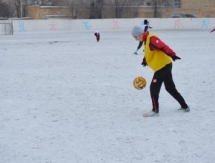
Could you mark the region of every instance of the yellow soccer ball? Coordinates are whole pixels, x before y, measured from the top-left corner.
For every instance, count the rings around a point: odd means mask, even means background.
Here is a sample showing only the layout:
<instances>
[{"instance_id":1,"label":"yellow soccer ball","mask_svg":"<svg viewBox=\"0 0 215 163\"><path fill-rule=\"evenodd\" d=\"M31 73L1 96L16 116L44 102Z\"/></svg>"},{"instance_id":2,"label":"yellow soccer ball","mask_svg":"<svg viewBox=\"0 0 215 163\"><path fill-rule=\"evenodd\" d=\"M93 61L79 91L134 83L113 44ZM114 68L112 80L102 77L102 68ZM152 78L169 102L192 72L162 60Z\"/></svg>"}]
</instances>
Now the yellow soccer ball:
<instances>
[{"instance_id":1,"label":"yellow soccer ball","mask_svg":"<svg viewBox=\"0 0 215 163\"><path fill-rule=\"evenodd\" d=\"M143 77L139 76L140 77L136 77L133 81L133 85L136 89L141 90L144 88L145 88L146 84L146 81Z\"/></svg>"}]
</instances>

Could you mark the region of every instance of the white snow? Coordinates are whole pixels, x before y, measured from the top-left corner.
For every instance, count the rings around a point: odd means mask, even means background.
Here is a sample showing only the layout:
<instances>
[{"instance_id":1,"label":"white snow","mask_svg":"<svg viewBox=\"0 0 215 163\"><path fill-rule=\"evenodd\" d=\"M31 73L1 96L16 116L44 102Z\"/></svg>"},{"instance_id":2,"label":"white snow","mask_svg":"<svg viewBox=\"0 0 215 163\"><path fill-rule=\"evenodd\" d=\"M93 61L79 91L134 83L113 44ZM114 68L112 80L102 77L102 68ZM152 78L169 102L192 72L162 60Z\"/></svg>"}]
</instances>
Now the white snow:
<instances>
[{"instance_id":1,"label":"white snow","mask_svg":"<svg viewBox=\"0 0 215 163\"><path fill-rule=\"evenodd\" d=\"M141 66L142 57L141 50L137 56L133 54L139 43L131 36L131 31L114 32L102 30L101 39L98 44L93 32L54 32L20 33L9 36L1 35L0 40L0 163L213 163L215 159L215 88L214 84L215 78L215 56L214 51L215 33L210 33L206 30L173 30L163 31L155 30L151 32L157 35L172 48L181 59L173 63L173 76L177 88L191 108L189 113L177 111L180 106L165 90L163 85L160 94L160 117L144 118L142 114L152 110L149 87L153 73L150 68ZM132 84L133 80L136 76L143 76L147 81L147 87L140 91L135 89Z\"/></svg>"}]
</instances>

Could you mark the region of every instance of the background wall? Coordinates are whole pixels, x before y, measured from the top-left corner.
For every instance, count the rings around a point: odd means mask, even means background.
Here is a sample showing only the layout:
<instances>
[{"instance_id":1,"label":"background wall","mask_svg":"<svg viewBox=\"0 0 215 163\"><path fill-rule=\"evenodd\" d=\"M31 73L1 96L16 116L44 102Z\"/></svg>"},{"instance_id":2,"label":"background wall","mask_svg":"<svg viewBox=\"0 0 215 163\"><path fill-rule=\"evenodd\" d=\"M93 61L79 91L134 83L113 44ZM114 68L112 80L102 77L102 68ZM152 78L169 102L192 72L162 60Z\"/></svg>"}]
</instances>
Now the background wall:
<instances>
[{"instance_id":1,"label":"background wall","mask_svg":"<svg viewBox=\"0 0 215 163\"><path fill-rule=\"evenodd\" d=\"M99 31L106 30L131 30L134 25L141 25L143 22L145 18L136 18L137 19L75 19L77 20L71 19L59 19L37 20L12 20L13 25L14 33L30 32L37 31L90 31L101 30ZM206 29L210 30L215 27L215 18L146 18L147 19L149 20L150 24L153 28L153 29L162 30L166 30L191 29L197 29L206 30ZM2 25L0 25L0 32L2 29Z\"/></svg>"}]
</instances>

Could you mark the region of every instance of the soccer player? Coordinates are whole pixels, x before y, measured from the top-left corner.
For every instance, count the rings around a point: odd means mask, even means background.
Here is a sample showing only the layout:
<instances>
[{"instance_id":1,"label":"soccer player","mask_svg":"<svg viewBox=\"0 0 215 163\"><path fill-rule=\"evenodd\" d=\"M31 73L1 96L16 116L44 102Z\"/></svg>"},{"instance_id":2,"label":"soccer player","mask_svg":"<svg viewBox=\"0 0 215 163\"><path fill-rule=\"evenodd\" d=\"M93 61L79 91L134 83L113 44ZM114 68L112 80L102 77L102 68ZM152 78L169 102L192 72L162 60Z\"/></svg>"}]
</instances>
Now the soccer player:
<instances>
[{"instance_id":1,"label":"soccer player","mask_svg":"<svg viewBox=\"0 0 215 163\"><path fill-rule=\"evenodd\" d=\"M97 42L99 42L100 38L100 33L97 29L97 32L96 30L94 34L96 37Z\"/></svg>"},{"instance_id":2,"label":"soccer player","mask_svg":"<svg viewBox=\"0 0 215 163\"><path fill-rule=\"evenodd\" d=\"M146 20L145 18L144 23L141 27L144 31L144 32L148 32L149 27L150 29L153 27L149 26L149 23L147 19ZM138 46L135 52L133 53L135 54L139 54L137 53L138 51L142 46L143 42L141 41L140 41Z\"/></svg>"},{"instance_id":3,"label":"soccer player","mask_svg":"<svg viewBox=\"0 0 215 163\"><path fill-rule=\"evenodd\" d=\"M137 41L141 41L144 42L144 55L143 59L142 64L144 67L148 65L154 72L154 73L150 86L150 92L152 103L152 111L143 115L145 117L150 117L159 116L159 102L158 102L160 90L162 85L163 82L164 84L167 92L179 103L181 107L178 109L189 113L190 109L182 96L177 90L173 80L172 73L172 60L175 61L182 58L177 56L173 50L155 35L153 34L149 34L148 32L144 32L144 31L141 27L135 26L134 26L132 30L132 35Z\"/></svg>"}]
</instances>

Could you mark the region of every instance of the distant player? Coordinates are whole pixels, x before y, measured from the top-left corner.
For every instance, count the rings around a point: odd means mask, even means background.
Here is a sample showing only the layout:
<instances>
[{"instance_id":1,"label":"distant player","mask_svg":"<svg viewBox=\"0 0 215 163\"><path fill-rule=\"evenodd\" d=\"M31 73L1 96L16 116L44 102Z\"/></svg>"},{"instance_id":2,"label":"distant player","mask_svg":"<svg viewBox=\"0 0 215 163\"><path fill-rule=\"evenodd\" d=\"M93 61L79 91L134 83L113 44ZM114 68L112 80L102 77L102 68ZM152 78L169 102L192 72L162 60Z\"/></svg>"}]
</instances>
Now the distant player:
<instances>
[{"instance_id":1,"label":"distant player","mask_svg":"<svg viewBox=\"0 0 215 163\"><path fill-rule=\"evenodd\" d=\"M153 27L149 26L149 23L147 19L146 20L145 18L144 23L141 27L142 28L144 32L148 32L149 27L150 29ZM142 47L143 42L141 41L140 41L138 46L135 52L133 53L136 54L137 54L138 50Z\"/></svg>"},{"instance_id":2,"label":"distant player","mask_svg":"<svg viewBox=\"0 0 215 163\"><path fill-rule=\"evenodd\" d=\"M95 34L97 42L99 42L100 38L100 32L99 31L95 31L94 36Z\"/></svg>"},{"instance_id":3,"label":"distant player","mask_svg":"<svg viewBox=\"0 0 215 163\"><path fill-rule=\"evenodd\" d=\"M215 31L215 28L211 30L210 33Z\"/></svg>"}]
</instances>

